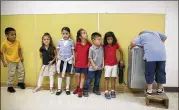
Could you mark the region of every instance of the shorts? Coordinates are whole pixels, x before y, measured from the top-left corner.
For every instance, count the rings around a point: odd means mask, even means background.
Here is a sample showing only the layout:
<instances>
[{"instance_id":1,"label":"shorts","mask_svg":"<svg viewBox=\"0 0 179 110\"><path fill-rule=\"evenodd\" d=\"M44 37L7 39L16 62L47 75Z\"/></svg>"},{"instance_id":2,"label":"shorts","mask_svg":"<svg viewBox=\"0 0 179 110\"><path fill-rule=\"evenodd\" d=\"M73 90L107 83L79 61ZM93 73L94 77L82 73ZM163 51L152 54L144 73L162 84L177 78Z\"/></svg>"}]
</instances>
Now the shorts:
<instances>
[{"instance_id":1,"label":"shorts","mask_svg":"<svg viewBox=\"0 0 179 110\"><path fill-rule=\"evenodd\" d=\"M72 65L73 64L69 64L67 61L67 65L65 73L66 72L67 73L71 73ZM64 62L65 61L61 61L60 67L60 71L62 74Z\"/></svg>"},{"instance_id":2,"label":"shorts","mask_svg":"<svg viewBox=\"0 0 179 110\"><path fill-rule=\"evenodd\" d=\"M113 65L115 66L105 66L105 77L117 77L118 67L118 65Z\"/></svg>"},{"instance_id":3,"label":"shorts","mask_svg":"<svg viewBox=\"0 0 179 110\"><path fill-rule=\"evenodd\" d=\"M80 73L87 74L88 72L88 68L81 68L75 67L75 73Z\"/></svg>"},{"instance_id":4,"label":"shorts","mask_svg":"<svg viewBox=\"0 0 179 110\"><path fill-rule=\"evenodd\" d=\"M166 78L165 65L165 61L153 61L149 62L145 61L145 77L147 84L152 84L154 80L154 77L156 82L156 83L163 84L167 83L166 82Z\"/></svg>"}]
</instances>

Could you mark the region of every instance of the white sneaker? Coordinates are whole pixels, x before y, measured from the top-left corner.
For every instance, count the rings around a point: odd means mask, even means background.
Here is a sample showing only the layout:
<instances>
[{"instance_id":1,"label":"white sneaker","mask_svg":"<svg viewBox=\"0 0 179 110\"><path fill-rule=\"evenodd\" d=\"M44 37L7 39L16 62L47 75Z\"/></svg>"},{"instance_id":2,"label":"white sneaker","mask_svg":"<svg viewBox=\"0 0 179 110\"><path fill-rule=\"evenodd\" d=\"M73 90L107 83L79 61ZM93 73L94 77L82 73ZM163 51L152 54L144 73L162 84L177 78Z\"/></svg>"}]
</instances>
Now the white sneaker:
<instances>
[{"instance_id":1,"label":"white sneaker","mask_svg":"<svg viewBox=\"0 0 179 110\"><path fill-rule=\"evenodd\" d=\"M54 93L53 89L50 89L50 93L53 94L54 94Z\"/></svg>"},{"instance_id":2,"label":"white sneaker","mask_svg":"<svg viewBox=\"0 0 179 110\"><path fill-rule=\"evenodd\" d=\"M33 93L38 92L40 89L40 87L36 87L33 91Z\"/></svg>"}]
</instances>

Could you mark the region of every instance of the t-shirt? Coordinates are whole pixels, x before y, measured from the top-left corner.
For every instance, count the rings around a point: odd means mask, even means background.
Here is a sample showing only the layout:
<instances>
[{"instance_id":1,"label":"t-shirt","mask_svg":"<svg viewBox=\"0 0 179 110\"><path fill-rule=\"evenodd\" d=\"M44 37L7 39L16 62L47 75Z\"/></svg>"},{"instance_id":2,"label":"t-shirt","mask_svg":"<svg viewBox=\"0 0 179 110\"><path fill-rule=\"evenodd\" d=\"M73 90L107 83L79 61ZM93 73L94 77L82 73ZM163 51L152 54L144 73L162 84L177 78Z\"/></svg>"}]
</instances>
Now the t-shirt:
<instances>
[{"instance_id":1,"label":"t-shirt","mask_svg":"<svg viewBox=\"0 0 179 110\"><path fill-rule=\"evenodd\" d=\"M91 47L91 43L89 42L88 42L84 45L81 44L81 42L77 42L75 46L75 67L80 68L88 68L88 60L89 62L88 58L89 48Z\"/></svg>"},{"instance_id":2,"label":"t-shirt","mask_svg":"<svg viewBox=\"0 0 179 110\"><path fill-rule=\"evenodd\" d=\"M132 41L136 43L136 44L140 44L140 45L144 46L144 60L149 61L166 61L166 52L164 42L163 44L162 39L166 37L167 36L158 32L143 31L142 34L141 34Z\"/></svg>"},{"instance_id":3,"label":"t-shirt","mask_svg":"<svg viewBox=\"0 0 179 110\"><path fill-rule=\"evenodd\" d=\"M104 51L102 46L99 47L99 48L94 45L92 45L89 50L89 54L88 58L91 58L94 62L96 65L97 67L98 65L98 70L102 70L103 63ZM93 68L92 64L90 64L89 69L89 71L95 71Z\"/></svg>"},{"instance_id":4,"label":"t-shirt","mask_svg":"<svg viewBox=\"0 0 179 110\"><path fill-rule=\"evenodd\" d=\"M48 65L50 61L52 61L54 58L52 54L53 52L54 54L54 50L56 49L54 49L50 51L49 47L47 50L43 45L39 50L42 54L43 65ZM54 60L53 65L55 62Z\"/></svg>"},{"instance_id":5,"label":"t-shirt","mask_svg":"<svg viewBox=\"0 0 179 110\"><path fill-rule=\"evenodd\" d=\"M105 45L104 48L104 64L109 66L113 66L118 64L117 58L116 55L116 50L119 49L119 45L120 44L116 43L113 45Z\"/></svg>"},{"instance_id":6,"label":"t-shirt","mask_svg":"<svg viewBox=\"0 0 179 110\"><path fill-rule=\"evenodd\" d=\"M18 52L21 47L20 45L20 41L18 40L13 41L15 42L11 42L7 40L6 39L3 43L2 41L1 47L1 51L5 56L6 60L12 62L19 62L20 61L20 57Z\"/></svg>"}]
</instances>

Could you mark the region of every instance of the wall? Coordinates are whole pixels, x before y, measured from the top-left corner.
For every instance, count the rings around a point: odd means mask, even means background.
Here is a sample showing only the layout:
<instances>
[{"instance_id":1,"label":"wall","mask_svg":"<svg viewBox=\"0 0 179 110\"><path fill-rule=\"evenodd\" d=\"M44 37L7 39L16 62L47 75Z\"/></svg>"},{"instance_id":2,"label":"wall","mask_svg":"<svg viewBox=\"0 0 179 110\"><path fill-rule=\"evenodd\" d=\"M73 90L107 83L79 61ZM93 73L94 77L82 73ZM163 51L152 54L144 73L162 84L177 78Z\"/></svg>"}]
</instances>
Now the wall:
<instances>
[{"instance_id":1,"label":"wall","mask_svg":"<svg viewBox=\"0 0 179 110\"><path fill-rule=\"evenodd\" d=\"M173 87L178 87L178 34L178 3L177 1L170 1L172 2L166 1L95 1L63 1L52 1L54 2L46 1L2 1L1 4L1 14L4 15L19 15L26 14L24 15L31 14L59 14L80 13L128 13L155 14L164 14L166 15L165 22L165 32L168 37L167 42L166 40L167 58L167 63L166 67L167 77L167 84L164 86ZM98 15L98 31L100 31L100 19Z\"/></svg>"}]
</instances>

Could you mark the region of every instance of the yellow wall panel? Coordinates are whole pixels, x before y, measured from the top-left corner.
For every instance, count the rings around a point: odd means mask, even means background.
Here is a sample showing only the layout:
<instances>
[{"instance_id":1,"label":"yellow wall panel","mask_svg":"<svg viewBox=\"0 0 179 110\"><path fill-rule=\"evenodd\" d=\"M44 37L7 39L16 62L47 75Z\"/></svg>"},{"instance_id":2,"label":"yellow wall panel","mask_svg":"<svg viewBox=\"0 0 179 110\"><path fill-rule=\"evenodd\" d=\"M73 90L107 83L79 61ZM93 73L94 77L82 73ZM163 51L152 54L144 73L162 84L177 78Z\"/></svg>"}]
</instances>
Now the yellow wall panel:
<instances>
[{"instance_id":1,"label":"yellow wall panel","mask_svg":"<svg viewBox=\"0 0 179 110\"><path fill-rule=\"evenodd\" d=\"M165 15L159 14L100 14L99 23L99 30L104 37L104 35L105 33L112 30L117 38L118 42L121 46L124 52L124 58L126 66L125 71L125 76L124 74L125 80L125 81L127 80L127 76L128 54L128 47L131 41L132 40L143 30L147 30L156 31L164 33L165 29ZM119 51L117 54L119 60Z\"/></svg>"},{"instance_id":2,"label":"yellow wall panel","mask_svg":"<svg viewBox=\"0 0 179 110\"><path fill-rule=\"evenodd\" d=\"M6 39L6 37L4 33L5 28L8 27L12 27L16 29L17 39L19 39L21 44L23 56L24 57L25 75L25 82L28 82L28 84L34 84L36 82L35 67L35 56L34 52L35 48L34 41L35 41L34 36L34 23L35 25L34 16L32 15L15 15L11 16L1 16L1 42ZM4 68L1 61L1 82L6 83L7 79L7 68ZM15 80L17 81L17 74L14 76L16 76Z\"/></svg>"}]
</instances>

